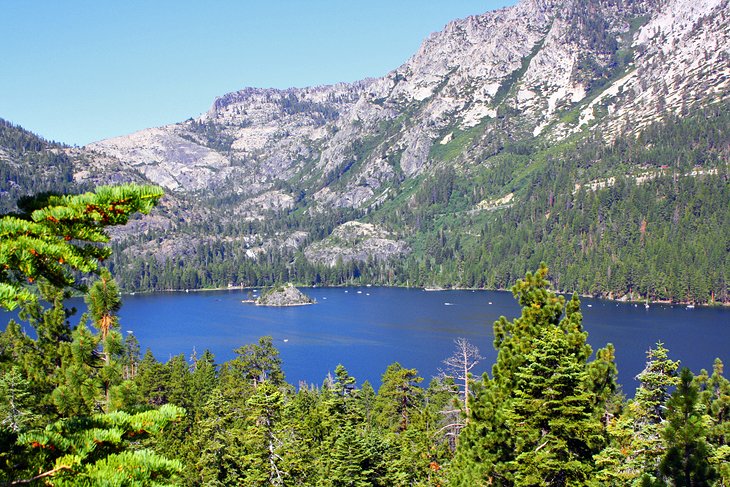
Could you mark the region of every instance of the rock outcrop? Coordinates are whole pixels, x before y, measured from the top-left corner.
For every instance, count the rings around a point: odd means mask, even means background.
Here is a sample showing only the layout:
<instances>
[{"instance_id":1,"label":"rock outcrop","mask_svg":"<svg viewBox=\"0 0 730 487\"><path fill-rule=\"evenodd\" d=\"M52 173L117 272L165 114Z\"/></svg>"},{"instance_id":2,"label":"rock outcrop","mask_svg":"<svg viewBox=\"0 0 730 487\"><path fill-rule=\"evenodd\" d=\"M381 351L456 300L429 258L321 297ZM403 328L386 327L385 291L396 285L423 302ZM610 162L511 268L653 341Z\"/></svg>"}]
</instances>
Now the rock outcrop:
<instances>
[{"instance_id":1,"label":"rock outcrop","mask_svg":"<svg viewBox=\"0 0 730 487\"><path fill-rule=\"evenodd\" d=\"M316 302L297 289L293 284L289 283L282 286L276 286L268 290L255 300L256 306L267 306L278 307L295 306L315 304Z\"/></svg>"},{"instance_id":2,"label":"rock outcrop","mask_svg":"<svg viewBox=\"0 0 730 487\"><path fill-rule=\"evenodd\" d=\"M336 228L330 236L321 241L314 243L305 249L304 253L308 260L334 267L337 263L364 262L371 258L378 260L386 260L404 255L409 251L407 243L396 239L389 233L376 225L350 221Z\"/></svg>"},{"instance_id":3,"label":"rock outcrop","mask_svg":"<svg viewBox=\"0 0 730 487\"><path fill-rule=\"evenodd\" d=\"M730 20L727 0L669 0L665 2L608 0L523 0L515 6L451 22L440 32L431 35L411 59L382 78L325 86L282 90L249 88L219 97L206 114L181 123L90 144L88 148L124 161L154 182L174 191L225 194L265 201L263 206L282 206L281 196L274 189L277 181L298 181L298 188L322 206L362 208L374 203L394 181L419 175L440 163L432 147L460 143L455 134L479 126L478 133L458 159L474 162L494 140L512 140L541 134L555 141L587 127L609 138L625 129L637 130L668 112L678 113L708 97L725 98L730 90ZM579 116L564 116L575 109Z\"/></svg>"}]
</instances>

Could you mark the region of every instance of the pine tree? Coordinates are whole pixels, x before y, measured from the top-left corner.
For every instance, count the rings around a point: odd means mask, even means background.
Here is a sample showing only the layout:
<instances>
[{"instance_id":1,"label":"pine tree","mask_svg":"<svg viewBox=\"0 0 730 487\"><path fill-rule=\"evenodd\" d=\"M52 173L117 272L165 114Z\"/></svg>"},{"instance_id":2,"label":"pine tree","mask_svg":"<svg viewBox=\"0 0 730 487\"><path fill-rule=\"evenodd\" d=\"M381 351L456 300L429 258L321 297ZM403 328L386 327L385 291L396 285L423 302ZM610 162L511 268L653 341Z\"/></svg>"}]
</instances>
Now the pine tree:
<instances>
[{"instance_id":1,"label":"pine tree","mask_svg":"<svg viewBox=\"0 0 730 487\"><path fill-rule=\"evenodd\" d=\"M378 412L378 422L383 429L399 432L405 431L408 427L413 413L420 403L423 390L417 385L424 379L420 378L416 369L405 369L397 362L388 366L383 375L375 404Z\"/></svg>"},{"instance_id":2,"label":"pine tree","mask_svg":"<svg viewBox=\"0 0 730 487\"><path fill-rule=\"evenodd\" d=\"M140 356L140 343L132 332L128 332L125 337L123 343L123 351L120 361L123 368L123 377L125 380L130 379L134 379L137 373L141 357Z\"/></svg>"},{"instance_id":3,"label":"pine tree","mask_svg":"<svg viewBox=\"0 0 730 487\"><path fill-rule=\"evenodd\" d=\"M192 411L197 412L207 401L209 396L217 385L217 368L215 362L215 358L212 352L206 349L202 355L194 361L189 383L191 398L191 403Z\"/></svg>"},{"instance_id":4,"label":"pine tree","mask_svg":"<svg viewBox=\"0 0 730 487\"><path fill-rule=\"evenodd\" d=\"M20 318L26 321L35 330L36 338L32 338L26 334L19 324L12 320L0 336L0 369L14 365L20 366L23 376L27 378L32 388L32 393L36 399L35 412L50 418L57 413L50 394L63 379L61 372L63 352L72 339L70 324L68 319L76 310L66 309L64 301L70 294L44 282L39 282L38 289L46 302L50 303L50 307L44 309L39 302L26 302L19 313Z\"/></svg>"},{"instance_id":5,"label":"pine tree","mask_svg":"<svg viewBox=\"0 0 730 487\"><path fill-rule=\"evenodd\" d=\"M121 362L112 359L121 356L123 349L121 334L118 332L119 324L116 314L121 307L122 303L118 286L108 270L102 268L99 278L91 286L86 294L85 299L93 325L100 334L99 340L103 365L99 373L103 387L104 405L104 411L109 412L111 408L111 389L122 381Z\"/></svg>"},{"instance_id":6,"label":"pine tree","mask_svg":"<svg viewBox=\"0 0 730 487\"><path fill-rule=\"evenodd\" d=\"M132 415L122 412L59 420L38 431L27 432L19 436L18 442L32 449L50 452L40 473L31 479L18 481L24 483L41 479L54 485L66 486L107 484L111 485L150 484L152 479L159 485L175 485L177 475L182 468L179 462L166 459L149 450L131 450L130 443L146 436L160 434L169 423L182 417L185 410L169 405L156 410L139 413Z\"/></svg>"},{"instance_id":7,"label":"pine tree","mask_svg":"<svg viewBox=\"0 0 730 487\"><path fill-rule=\"evenodd\" d=\"M247 410L247 425L242 441L244 445L243 457L244 465L244 484L253 486L260 485L283 486L286 474L281 468L282 460L280 453L283 444L279 436L279 423L281 416L284 398L282 392L272 383L268 381L258 382L255 392L246 402Z\"/></svg>"},{"instance_id":8,"label":"pine tree","mask_svg":"<svg viewBox=\"0 0 730 487\"><path fill-rule=\"evenodd\" d=\"M507 469L513 477L515 485L585 485L593 473L592 457L603 444L602 426L593 411L593 396L587 387L585 359L575 360L575 352L564 332L557 327L546 330L544 335L535 340L534 349L527 357L527 363L516 372L517 382L511 407L507 414L507 426L515 436L515 460L509 463Z\"/></svg>"},{"instance_id":9,"label":"pine tree","mask_svg":"<svg viewBox=\"0 0 730 487\"><path fill-rule=\"evenodd\" d=\"M338 364L335 370L335 380L333 390L337 396L344 398L351 395L355 388L356 379L354 377L350 376L347 370L342 364Z\"/></svg>"},{"instance_id":10,"label":"pine tree","mask_svg":"<svg viewBox=\"0 0 730 487\"><path fill-rule=\"evenodd\" d=\"M53 401L60 414L67 417L78 416L87 416L97 412L102 408L102 391L103 385L98 371L104 366L96 353L99 340L82 322L73 332L73 342L60 344L62 355L60 370L61 376L58 387L54 390L52 395Z\"/></svg>"},{"instance_id":11,"label":"pine tree","mask_svg":"<svg viewBox=\"0 0 730 487\"><path fill-rule=\"evenodd\" d=\"M716 477L716 473L710 463L710 449L707 439L708 431L699 408L699 391L697 386L693 381L693 376L690 370L684 366L679 377L679 383L675 391L667 402L666 425L661 433L667 445L667 450L658 469L673 487L691 487L710 486Z\"/></svg>"},{"instance_id":12,"label":"pine tree","mask_svg":"<svg viewBox=\"0 0 730 487\"><path fill-rule=\"evenodd\" d=\"M38 415L33 412L32 405L34 401L31 392L31 384L23 375L20 367L16 365L10 368L6 371L0 371L0 428L17 434L36 424L39 419Z\"/></svg>"},{"instance_id":13,"label":"pine tree","mask_svg":"<svg viewBox=\"0 0 730 487\"><path fill-rule=\"evenodd\" d=\"M730 381L723 376L723 363L718 357L713 363L713 373L702 386L701 399L706 417L710 418L707 438L712 448L713 453L710 459L719 477L719 485L730 485Z\"/></svg>"},{"instance_id":14,"label":"pine tree","mask_svg":"<svg viewBox=\"0 0 730 487\"><path fill-rule=\"evenodd\" d=\"M353 425L348 422L343 425L331 453L332 457L332 467L329 471L328 477L333 487L367 487L373 485L373 459L366 440L358 433Z\"/></svg>"},{"instance_id":15,"label":"pine tree","mask_svg":"<svg viewBox=\"0 0 730 487\"><path fill-rule=\"evenodd\" d=\"M654 485L657 479L659 463L665 448L661 433L665 416L666 401L669 395L669 389L677 383L675 375L679 363L668 359L668 350L659 342L655 349L650 349L647 353L647 362L645 368L637 377L640 381L633 400L628 403L621 414L609 419L607 430L611 443L595 458L601 468L596 477L600 485L624 485L642 482L647 485Z\"/></svg>"},{"instance_id":16,"label":"pine tree","mask_svg":"<svg viewBox=\"0 0 730 487\"><path fill-rule=\"evenodd\" d=\"M53 400L61 415L87 415L100 409L106 413L128 402L125 396L129 394L135 395L131 384L122 384L122 368L120 360L123 352L123 344L121 335L117 329L119 325L115 313L121 308L121 299L117 285L108 270L101 269L100 278L93 283L86 295L88 311L81 323L72 333L72 342L58 344L62 354L60 367L62 378L53 393ZM85 320L88 316L91 320L99 334L94 334L86 327Z\"/></svg>"},{"instance_id":17,"label":"pine tree","mask_svg":"<svg viewBox=\"0 0 730 487\"><path fill-rule=\"evenodd\" d=\"M168 381L168 369L155 358L150 349L147 349L140 363L137 375L135 376L134 381L140 395L146 403L155 406L159 406L168 402L168 389L167 385Z\"/></svg>"},{"instance_id":18,"label":"pine tree","mask_svg":"<svg viewBox=\"0 0 730 487\"><path fill-rule=\"evenodd\" d=\"M471 404L471 419L461 433L450 477L455 485L473 486L490 485L583 485L591 478L595 469L593 457L602 448L604 433L600 414L604 407L605 387L593 382L593 374L605 381L605 373L595 373L600 369L613 370L610 366L599 367L586 362L592 353L582 326L579 300L575 296L566 304L564 298L548 290L547 268L542 266L535 274L529 273L511 289L522 308L521 316L510 322L503 316L494 325L495 347L498 351L497 361L493 367L491 379L485 375L480 383L475 383L475 397ZM600 360L610 360L610 356L602 356Z\"/></svg>"},{"instance_id":19,"label":"pine tree","mask_svg":"<svg viewBox=\"0 0 730 487\"><path fill-rule=\"evenodd\" d=\"M105 227L125 224L134 212L148 213L163 195L160 187L129 185L103 186L90 193L62 196L45 194L21 203L21 214L0 216L0 302L0 306L10 310L25 302L33 302L38 299L25 285L43 279L58 288L73 286L75 282L72 271L93 272L97 270L100 262L108 258L112 250L99 244L110 242Z\"/></svg>"},{"instance_id":20,"label":"pine tree","mask_svg":"<svg viewBox=\"0 0 730 487\"><path fill-rule=\"evenodd\" d=\"M669 360L668 351L660 341L654 350L650 349L647 353L647 363L644 370L636 376L640 383L633 400L629 405L629 412L633 421L633 430L632 443L629 449L631 457L625 465L632 467L639 473L643 472L647 475L652 477L657 475L660 458L664 450L663 441L661 437L662 424L665 418L665 407L670 388L677 385L676 371L680 362Z\"/></svg>"},{"instance_id":21,"label":"pine tree","mask_svg":"<svg viewBox=\"0 0 730 487\"><path fill-rule=\"evenodd\" d=\"M358 411L358 415L362 418L367 432L369 432L374 428L375 414L375 407L376 393L369 381L365 381L362 385L361 389L357 391L356 398L355 407Z\"/></svg>"},{"instance_id":22,"label":"pine tree","mask_svg":"<svg viewBox=\"0 0 730 487\"><path fill-rule=\"evenodd\" d=\"M193 465L195 483L211 486L240 485L243 481L243 460L241 456L244 450L242 442L244 431L244 424L243 411L224 396L220 389L215 389L211 393L201 412L192 434L192 440L196 454Z\"/></svg>"},{"instance_id":23,"label":"pine tree","mask_svg":"<svg viewBox=\"0 0 730 487\"><path fill-rule=\"evenodd\" d=\"M255 387L259 382L268 381L277 386L284 385L284 379L279 352L274 346L272 337L266 336L260 338L258 344L247 344L235 350L237 357L224 365L222 373L226 380L230 379L235 381L242 380Z\"/></svg>"},{"instance_id":24,"label":"pine tree","mask_svg":"<svg viewBox=\"0 0 730 487\"><path fill-rule=\"evenodd\" d=\"M22 304L21 318L29 320L36 332L36 339L25 337L13 321L0 338L0 369L3 381L20 371L36 389L39 406L54 404L65 418L51 422L43 429L30 429L18 435L8 459L3 452L3 465L11 466L1 477L14 485L41 481L53 485L80 485L175 484L182 465L132 444L148 436L158 434L164 426L181 418L185 411L172 405L133 415L124 412L92 414L100 409L112 409L112 387L122 381L117 359L122 355L122 342L114 316L121 302L115 284L107 271L102 270L88 297L89 312L100 334L94 335L83 321L72 333L67 318L74 312L64 309L63 300L68 297L67 287L76 287L74 271L94 272L111 251L101 244L109 242L106 227L125 223L133 212L148 213L163 194L158 188L126 185L118 187L100 187L93 193L70 196L43 195L20 203L20 214L0 217L0 306L10 310ZM16 433L24 427L21 405L25 393L17 387L23 383L13 380L10 388L9 416ZM26 285L36 283L40 292L52 306L44 310L38 303L38 298ZM18 365L8 376L5 364L8 359ZM31 478L17 480L23 472L35 471ZM52 411L44 410L46 417L52 418ZM23 449L27 460L19 461ZM125 383L123 394L130 390Z\"/></svg>"}]
</instances>

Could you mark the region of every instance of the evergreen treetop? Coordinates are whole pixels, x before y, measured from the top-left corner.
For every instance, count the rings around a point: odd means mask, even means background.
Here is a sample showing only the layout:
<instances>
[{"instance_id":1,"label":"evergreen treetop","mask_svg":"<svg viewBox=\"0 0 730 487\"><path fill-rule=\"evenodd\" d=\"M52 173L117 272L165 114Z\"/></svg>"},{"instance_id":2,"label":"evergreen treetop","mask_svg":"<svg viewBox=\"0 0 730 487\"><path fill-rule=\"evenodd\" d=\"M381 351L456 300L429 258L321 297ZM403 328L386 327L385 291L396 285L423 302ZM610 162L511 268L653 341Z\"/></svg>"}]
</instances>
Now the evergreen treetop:
<instances>
[{"instance_id":1,"label":"evergreen treetop","mask_svg":"<svg viewBox=\"0 0 730 487\"><path fill-rule=\"evenodd\" d=\"M60 288L74 286L73 271L96 272L100 263L110 256L112 250L100 244L108 243L110 239L106 227L125 224L133 213L149 213L163 195L160 187L129 184L119 186L102 186L91 192L78 195L65 195L43 194L19 202L20 213L0 216L0 306L10 310L22 303L36 301L37 297L26 286L41 278Z\"/></svg>"}]
</instances>

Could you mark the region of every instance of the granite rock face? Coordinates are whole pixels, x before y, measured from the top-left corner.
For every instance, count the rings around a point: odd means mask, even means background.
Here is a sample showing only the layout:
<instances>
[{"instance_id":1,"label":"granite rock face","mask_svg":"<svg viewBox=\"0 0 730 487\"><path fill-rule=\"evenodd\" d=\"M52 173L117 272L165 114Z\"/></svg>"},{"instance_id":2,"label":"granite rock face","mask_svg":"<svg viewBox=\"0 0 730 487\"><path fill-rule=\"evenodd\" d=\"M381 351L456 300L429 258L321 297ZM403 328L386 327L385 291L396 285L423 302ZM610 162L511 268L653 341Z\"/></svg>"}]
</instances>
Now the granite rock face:
<instances>
[{"instance_id":1,"label":"granite rock face","mask_svg":"<svg viewBox=\"0 0 730 487\"><path fill-rule=\"evenodd\" d=\"M668 114L680 114L696 105L727 99L730 93L730 12L729 0L523 0L514 6L450 22L442 31L430 35L407 62L380 78L332 85L281 90L248 88L218 97L206 113L183 122L93 143L85 148L90 168L79 168L78 179L104 179L99 174L129 174L162 185L186 207L185 213L230 224L243 221L262 221L302 207L309 214L347 209L365 212L395 198L407 183L447 166L458 168L480 165L507 143L539 137L552 144L579 132L597 135L608 141L622 133L633 133ZM309 242L306 257L319 262L393 256L408 251L398 240L374 236L351 247L341 247L334 232L328 242Z\"/></svg>"},{"instance_id":2,"label":"granite rock face","mask_svg":"<svg viewBox=\"0 0 730 487\"><path fill-rule=\"evenodd\" d=\"M271 306L275 307L298 306L302 305L315 304L315 301L307 296L296 288L293 284L289 283L282 286L277 286L268 290L255 300L256 306Z\"/></svg>"},{"instance_id":3,"label":"granite rock face","mask_svg":"<svg viewBox=\"0 0 730 487\"><path fill-rule=\"evenodd\" d=\"M403 241L395 238L385 230L375 225L351 221L336 228L330 236L307 247L304 252L307 259L313 262L322 263L331 267L337 265L337 263L364 262L371 258L385 260L406 254L409 250L408 245Z\"/></svg>"},{"instance_id":4,"label":"granite rock face","mask_svg":"<svg viewBox=\"0 0 730 487\"><path fill-rule=\"evenodd\" d=\"M428 37L411 59L382 78L325 86L282 90L249 88L219 97L205 114L181 123L90 144L88 148L126 162L156 183L176 192L221 192L267 198L274 182L296 178L319 205L361 207L371 203L391 180L427 172L436 162L430 153L433 146L454 132L485 124L483 138L547 134L558 140L588 125L609 137L627 128L636 131L666 111L677 112L706 96L726 97L730 87L730 37L728 0L623 1L619 0L523 0L515 6L455 21ZM559 115L576 106L583 107L579 119L567 121ZM508 119L500 128L489 125L506 113Z\"/></svg>"}]
</instances>

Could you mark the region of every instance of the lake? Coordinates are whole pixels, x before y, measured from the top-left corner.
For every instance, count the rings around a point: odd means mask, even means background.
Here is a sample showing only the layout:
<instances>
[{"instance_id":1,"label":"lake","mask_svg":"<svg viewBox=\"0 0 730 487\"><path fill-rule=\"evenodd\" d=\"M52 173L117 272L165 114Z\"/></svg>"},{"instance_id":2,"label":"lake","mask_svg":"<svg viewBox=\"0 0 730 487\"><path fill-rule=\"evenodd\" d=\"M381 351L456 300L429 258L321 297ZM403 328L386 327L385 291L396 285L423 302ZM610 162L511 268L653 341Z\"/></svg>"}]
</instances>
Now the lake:
<instances>
[{"instance_id":1,"label":"lake","mask_svg":"<svg viewBox=\"0 0 730 487\"><path fill-rule=\"evenodd\" d=\"M479 348L484 358L479 367L479 373L490 369L496 358L491 324L502 315L511 319L521 312L510 292L480 291L426 291L418 289L362 287L304 289L307 295L317 300L317 305L282 308L258 307L240 302L248 296L245 290L161 293L125 296L120 316L122 333L133 332L144 350L149 347L158 359L164 361L180 353L190 356L194 347L199 354L208 347L215 355L218 363L234 358L234 348L257 341L260 336L271 335L281 354L287 381L295 385L302 381L318 385L341 362L360 383L368 379L377 389L382 374L390 363L397 361L405 367L418 369L426 385L442 366L442 361L453 353L455 338L464 337ZM642 305L583 298L581 307L589 343L596 349L610 342L615 344L620 383L631 397L637 384L634 378L644 367L647 350L661 340L670 351L670 356L697 373L702 367L711 371L714 358L719 356L725 364L730 363L730 309L725 309L653 304L647 309ZM72 305L82 308L84 303L78 299Z\"/></svg>"}]
</instances>

